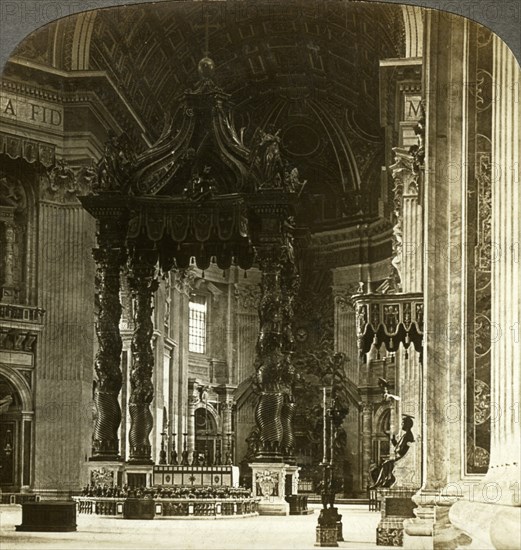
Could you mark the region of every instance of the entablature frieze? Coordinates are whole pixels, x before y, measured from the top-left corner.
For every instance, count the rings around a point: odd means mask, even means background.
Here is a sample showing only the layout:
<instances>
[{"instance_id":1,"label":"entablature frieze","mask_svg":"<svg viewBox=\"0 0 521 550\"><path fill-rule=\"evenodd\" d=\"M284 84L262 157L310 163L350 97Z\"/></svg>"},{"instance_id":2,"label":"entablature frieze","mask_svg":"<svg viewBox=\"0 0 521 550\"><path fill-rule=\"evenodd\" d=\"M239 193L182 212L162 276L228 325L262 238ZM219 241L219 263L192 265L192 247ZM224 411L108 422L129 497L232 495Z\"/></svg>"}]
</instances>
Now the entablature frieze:
<instances>
[{"instance_id":1,"label":"entablature frieze","mask_svg":"<svg viewBox=\"0 0 521 550\"><path fill-rule=\"evenodd\" d=\"M4 69L4 75L2 79L2 87L6 92L10 92L41 101L48 101L64 107L78 105L92 105L97 109L106 112L107 116L104 120L112 120L114 125L113 130L126 132L135 143L146 147L151 144L147 139L147 127L105 71L94 70L69 72L46 66L40 65L15 58L11 58ZM26 84L28 81L41 82L41 85ZM106 109L105 105L110 105L110 112Z\"/></svg>"},{"instance_id":2,"label":"entablature frieze","mask_svg":"<svg viewBox=\"0 0 521 550\"><path fill-rule=\"evenodd\" d=\"M381 219L369 224L360 224L356 226L312 234L310 247L316 260L316 264L324 268L332 268L360 264L370 264L379 262L391 257L392 251L392 225L387 219Z\"/></svg>"},{"instance_id":3,"label":"entablature frieze","mask_svg":"<svg viewBox=\"0 0 521 550\"><path fill-rule=\"evenodd\" d=\"M33 353L36 340L44 325L43 316L45 312L43 309L29 306L22 306L11 304L0 304L0 350L8 350L8 352L26 352ZM23 364L26 366L31 366L32 362L28 365L26 360Z\"/></svg>"},{"instance_id":4,"label":"entablature frieze","mask_svg":"<svg viewBox=\"0 0 521 550\"><path fill-rule=\"evenodd\" d=\"M313 265L314 268L329 269L346 266L365 265L371 265L380 263L391 258L392 248L390 238L389 241L381 244L377 247L364 248L363 250L355 248L344 248L340 247L335 250L320 250L315 253L315 259Z\"/></svg>"}]
</instances>

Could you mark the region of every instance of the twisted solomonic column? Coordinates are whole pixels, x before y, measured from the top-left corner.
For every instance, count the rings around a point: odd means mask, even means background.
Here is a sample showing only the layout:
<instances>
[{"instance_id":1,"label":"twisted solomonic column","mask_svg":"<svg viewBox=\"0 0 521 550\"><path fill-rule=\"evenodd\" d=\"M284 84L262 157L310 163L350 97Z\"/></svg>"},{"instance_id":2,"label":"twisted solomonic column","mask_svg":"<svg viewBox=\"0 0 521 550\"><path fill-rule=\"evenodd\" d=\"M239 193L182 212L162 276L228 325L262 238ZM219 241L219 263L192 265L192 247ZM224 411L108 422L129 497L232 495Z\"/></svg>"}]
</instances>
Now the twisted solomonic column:
<instances>
[{"instance_id":1,"label":"twisted solomonic column","mask_svg":"<svg viewBox=\"0 0 521 550\"><path fill-rule=\"evenodd\" d=\"M131 422L129 434L130 455L129 462L136 464L152 464L149 436L153 426L153 417L149 407L152 401L154 392L152 381L154 362L154 356L151 342L153 333L152 311L153 312L152 298L159 285L155 275L155 255L153 251L135 248L130 255L128 281L134 305L134 328L131 344L132 362L130 376L130 386L129 411Z\"/></svg>"},{"instance_id":2,"label":"twisted solomonic column","mask_svg":"<svg viewBox=\"0 0 521 550\"><path fill-rule=\"evenodd\" d=\"M281 413L281 419L283 427L283 437L281 443L281 450L287 463L295 463L294 449L295 445L295 438L293 428L293 420L295 413L296 405L294 397L294 386L298 376L292 363L292 356L295 351L295 340L293 334L293 323L295 304L300 284L300 280L295 262L291 236L287 235L287 243L283 250L283 258L281 274L282 316L283 338L282 345L286 358L286 362L284 374L284 393L285 397Z\"/></svg>"},{"instance_id":3,"label":"twisted solomonic column","mask_svg":"<svg viewBox=\"0 0 521 550\"><path fill-rule=\"evenodd\" d=\"M118 431L121 420L121 413L118 397L122 384L122 375L120 367L120 359L122 348L122 342L119 330L121 307L119 296L120 286L120 270L126 259L126 252L123 246L125 231L123 224L100 219L100 229L98 235L98 247L92 251L96 264L96 286L99 297L99 309L96 330L99 346L95 361L96 380L94 400L96 411L96 415L92 441L92 460L100 460L107 461L120 459Z\"/></svg>"},{"instance_id":4,"label":"twisted solomonic column","mask_svg":"<svg viewBox=\"0 0 521 550\"><path fill-rule=\"evenodd\" d=\"M294 441L292 422L294 413L293 388L295 372L290 360L294 344L291 326L293 311L294 290L296 291L296 270L287 246L282 244L269 247L260 247L257 251L260 268L262 273L261 286L261 297L259 305L260 331L256 351L256 375L259 398L255 413L255 417L259 433L259 447L257 459L266 460L282 460L293 453Z\"/></svg>"}]
</instances>

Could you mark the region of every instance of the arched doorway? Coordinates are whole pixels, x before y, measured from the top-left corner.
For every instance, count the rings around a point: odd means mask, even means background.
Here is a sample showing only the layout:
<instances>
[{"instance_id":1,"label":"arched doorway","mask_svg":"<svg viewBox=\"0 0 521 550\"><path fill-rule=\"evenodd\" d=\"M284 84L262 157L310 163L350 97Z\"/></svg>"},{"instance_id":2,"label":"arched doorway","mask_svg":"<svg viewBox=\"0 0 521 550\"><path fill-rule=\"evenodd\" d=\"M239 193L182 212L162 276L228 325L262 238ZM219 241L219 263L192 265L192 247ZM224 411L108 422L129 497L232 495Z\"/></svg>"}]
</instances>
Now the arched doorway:
<instances>
[{"instance_id":1,"label":"arched doorway","mask_svg":"<svg viewBox=\"0 0 521 550\"><path fill-rule=\"evenodd\" d=\"M218 432L217 427L217 423L211 411L208 408L202 407L195 410L195 454L198 458L198 462L207 465L212 465L221 462L221 436Z\"/></svg>"},{"instance_id":2,"label":"arched doorway","mask_svg":"<svg viewBox=\"0 0 521 550\"><path fill-rule=\"evenodd\" d=\"M24 407L22 399L14 384L0 373L0 489L4 492L19 492L22 485L29 485L30 473L30 455L31 427L29 422L27 434L23 432L25 427L22 411ZM24 438L28 438L28 442L24 445Z\"/></svg>"}]
</instances>

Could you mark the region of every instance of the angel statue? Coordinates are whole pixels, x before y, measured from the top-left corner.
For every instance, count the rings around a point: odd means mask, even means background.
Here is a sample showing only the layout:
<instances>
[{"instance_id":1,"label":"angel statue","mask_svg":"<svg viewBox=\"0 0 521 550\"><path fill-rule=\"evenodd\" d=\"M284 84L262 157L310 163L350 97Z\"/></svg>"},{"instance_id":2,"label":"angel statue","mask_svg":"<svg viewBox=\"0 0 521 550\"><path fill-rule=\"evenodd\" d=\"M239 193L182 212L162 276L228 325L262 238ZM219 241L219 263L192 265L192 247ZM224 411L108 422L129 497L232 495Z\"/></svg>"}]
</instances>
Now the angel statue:
<instances>
[{"instance_id":1,"label":"angel statue","mask_svg":"<svg viewBox=\"0 0 521 550\"><path fill-rule=\"evenodd\" d=\"M379 376L378 381L379 386L383 389L383 396L384 400L392 403L393 402L397 402L401 400L399 396L389 393L388 389L389 383L384 379L380 377Z\"/></svg>"}]
</instances>

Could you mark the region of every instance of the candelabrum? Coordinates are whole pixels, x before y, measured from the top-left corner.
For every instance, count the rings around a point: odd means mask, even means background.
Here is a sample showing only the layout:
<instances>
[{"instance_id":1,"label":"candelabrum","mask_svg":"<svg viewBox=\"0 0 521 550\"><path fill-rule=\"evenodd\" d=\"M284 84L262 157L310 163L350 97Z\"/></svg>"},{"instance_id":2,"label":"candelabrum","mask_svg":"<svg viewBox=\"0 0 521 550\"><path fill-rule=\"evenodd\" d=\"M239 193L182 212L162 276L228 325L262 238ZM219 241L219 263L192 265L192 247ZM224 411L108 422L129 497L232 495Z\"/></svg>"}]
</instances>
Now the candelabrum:
<instances>
[{"instance_id":1,"label":"candelabrum","mask_svg":"<svg viewBox=\"0 0 521 550\"><path fill-rule=\"evenodd\" d=\"M334 477L334 444L335 428L333 420L335 416L335 401L332 395L332 387L323 387L323 458L321 465L323 469L323 473L321 485L321 498L323 507L319 516L316 534L317 540L315 546L325 546L338 547L338 541L343 541L341 516L335 506L335 493L336 485Z\"/></svg>"},{"instance_id":2,"label":"candelabrum","mask_svg":"<svg viewBox=\"0 0 521 550\"><path fill-rule=\"evenodd\" d=\"M215 456L214 465L222 465L221 446L221 434L219 433L218 432L217 437L216 453Z\"/></svg>"},{"instance_id":3,"label":"candelabrum","mask_svg":"<svg viewBox=\"0 0 521 550\"><path fill-rule=\"evenodd\" d=\"M204 466L209 466L211 461L209 458L208 451L208 431L206 431L205 434L205 442L204 461Z\"/></svg>"},{"instance_id":4,"label":"candelabrum","mask_svg":"<svg viewBox=\"0 0 521 550\"><path fill-rule=\"evenodd\" d=\"M182 460L182 464L183 466L187 466L189 465L188 456L187 443L187 439L188 433L183 433L183 437L184 439L183 443Z\"/></svg>"},{"instance_id":5,"label":"candelabrum","mask_svg":"<svg viewBox=\"0 0 521 550\"><path fill-rule=\"evenodd\" d=\"M162 432L161 435L161 447L159 455L159 464L166 464L167 462L166 457L167 459L167 454L165 450L165 438L167 434L166 432Z\"/></svg>"},{"instance_id":6,"label":"candelabrum","mask_svg":"<svg viewBox=\"0 0 521 550\"><path fill-rule=\"evenodd\" d=\"M227 465L231 465L233 464L232 453L232 439L231 441L232 433L230 432L226 434L227 436L227 444L226 459L226 463Z\"/></svg>"},{"instance_id":7,"label":"candelabrum","mask_svg":"<svg viewBox=\"0 0 521 550\"><path fill-rule=\"evenodd\" d=\"M172 433L172 445L170 459L170 464L173 465L177 465L178 463L178 459L177 461L178 455L176 449L176 433Z\"/></svg>"}]
</instances>

